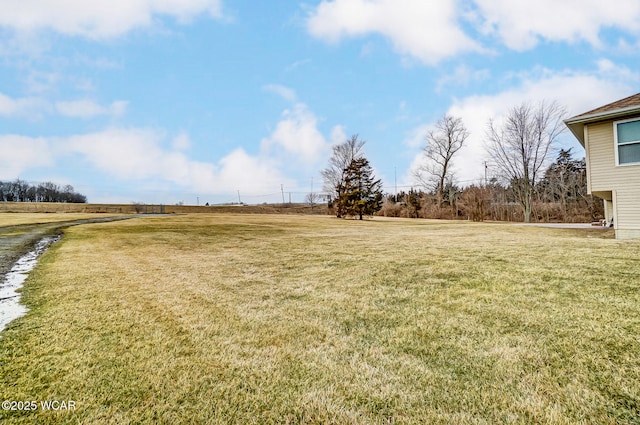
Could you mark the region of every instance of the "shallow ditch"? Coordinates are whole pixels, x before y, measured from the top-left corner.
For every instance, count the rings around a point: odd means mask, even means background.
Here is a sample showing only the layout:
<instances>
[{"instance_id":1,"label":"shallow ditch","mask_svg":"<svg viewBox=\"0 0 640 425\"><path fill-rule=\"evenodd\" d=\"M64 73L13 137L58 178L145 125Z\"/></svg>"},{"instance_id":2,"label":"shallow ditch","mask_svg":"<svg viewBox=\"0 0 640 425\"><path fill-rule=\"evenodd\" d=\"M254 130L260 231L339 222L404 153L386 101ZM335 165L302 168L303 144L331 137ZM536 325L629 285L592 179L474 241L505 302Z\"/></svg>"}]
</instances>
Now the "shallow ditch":
<instances>
[{"instance_id":1,"label":"shallow ditch","mask_svg":"<svg viewBox=\"0 0 640 425\"><path fill-rule=\"evenodd\" d=\"M22 256L18 260L4 277L4 281L0 287L0 333L5 328L7 324L26 313L27 309L24 305L20 303L20 294L16 291L21 288L29 273L36 266L38 257L53 243L60 239L61 235L46 237L38 242L33 250Z\"/></svg>"},{"instance_id":2,"label":"shallow ditch","mask_svg":"<svg viewBox=\"0 0 640 425\"><path fill-rule=\"evenodd\" d=\"M20 303L21 297L17 290L21 288L29 273L36 266L38 257L53 243L59 240L62 236L64 229L76 225L109 222L139 217L142 215L130 216L103 217L52 223L43 223L9 226L0 226L0 333L13 320L25 314L28 309Z\"/></svg>"}]
</instances>

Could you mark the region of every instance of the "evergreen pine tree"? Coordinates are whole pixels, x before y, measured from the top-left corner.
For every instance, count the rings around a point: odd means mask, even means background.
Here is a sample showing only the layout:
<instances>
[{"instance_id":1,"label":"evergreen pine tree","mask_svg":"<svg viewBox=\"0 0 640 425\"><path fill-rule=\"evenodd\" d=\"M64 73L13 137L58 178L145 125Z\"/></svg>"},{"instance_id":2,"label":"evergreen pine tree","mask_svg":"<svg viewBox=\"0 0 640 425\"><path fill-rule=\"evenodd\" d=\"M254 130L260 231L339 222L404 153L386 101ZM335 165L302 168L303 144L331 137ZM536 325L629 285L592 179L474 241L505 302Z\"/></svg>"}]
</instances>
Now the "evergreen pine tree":
<instances>
[{"instance_id":1,"label":"evergreen pine tree","mask_svg":"<svg viewBox=\"0 0 640 425\"><path fill-rule=\"evenodd\" d=\"M339 189L340 196L337 201L339 203L338 210L343 212L345 215L358 216L360 220L366 215L372 215L381 208L383 195L381 189L381 180L374 180L373 171L367 159L363 157L360 157L352 160L349 166L345 170L343 181L341 183Z\"/></svg>"}]
</instances>

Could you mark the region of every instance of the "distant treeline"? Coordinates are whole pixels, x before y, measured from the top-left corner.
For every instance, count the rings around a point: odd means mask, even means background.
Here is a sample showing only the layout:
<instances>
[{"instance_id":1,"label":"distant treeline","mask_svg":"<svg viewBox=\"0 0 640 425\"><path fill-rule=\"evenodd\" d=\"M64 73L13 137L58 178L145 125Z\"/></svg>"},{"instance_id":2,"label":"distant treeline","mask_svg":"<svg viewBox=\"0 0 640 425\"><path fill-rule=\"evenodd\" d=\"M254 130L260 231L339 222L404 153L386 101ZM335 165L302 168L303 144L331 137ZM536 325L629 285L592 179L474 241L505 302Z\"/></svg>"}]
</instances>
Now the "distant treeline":
<instances>
[{"instance_id":1,"label":"distant treeline","mask_svg":"<svg viewBox=\"0 0 640 425\"><path fill-rule=\"evenodd\" d=\"M8 182L0 181L0 201L7 202L48 202L71 203L86 203L88 199L84 195L77 193L71 185L60 186L51 182L46 182L35 184L31 184L17 178L16 180Z\"/></svg>"},{"instance_id":2,"label":"distant treeline","mask_svg":"<svg viewBox=\"0 0 640 425\"><path fill-rule=\"evenodd\" d=\"M435 191L412 190L394 195L388 195L378 215L401 217L455 219L469 219L475 221L491 220L504 221L524 221L523 212L516 193L517 180L503 184L494 178L481 185L474 185L463 188L449 182L445 185L441 204ZM587 194L586 163L584 158L574 159L570 150L561 150L557 158L546 170L542 179L535 184L532 196L532 222L589 222L604 218L603 204L602 200Z\"/></svg>"}]
</instances>

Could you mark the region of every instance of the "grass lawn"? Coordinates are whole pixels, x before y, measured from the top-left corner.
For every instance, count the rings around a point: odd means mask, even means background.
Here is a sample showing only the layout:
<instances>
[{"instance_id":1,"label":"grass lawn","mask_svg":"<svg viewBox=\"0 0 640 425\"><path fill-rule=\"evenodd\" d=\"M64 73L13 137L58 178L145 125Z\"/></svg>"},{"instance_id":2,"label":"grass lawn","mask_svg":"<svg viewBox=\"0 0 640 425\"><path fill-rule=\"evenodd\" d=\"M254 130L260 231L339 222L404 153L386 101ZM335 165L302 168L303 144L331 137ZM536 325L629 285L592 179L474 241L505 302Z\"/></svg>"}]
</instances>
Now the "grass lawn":
<instances>
[{"instance_id":1,"label":"grass lawn","mask_svg":"<svg viewBox=\"0 0 640 425\"><path fill-rule=\"evenodd\" d=\"M499 224L400 220L341 221L330 217L245 215L196 215L139 219L69 228L63 241L46 253L28 280L22 297L32 311L9 325L0 338L0 399L5 400L74 400L75 411L0 412L0 423L214 424L324 423L347 424L494 424L498 423L607 424L640 423L640 243L602 238L602 231L549 229Z\"/></svg>"}]
</instances>

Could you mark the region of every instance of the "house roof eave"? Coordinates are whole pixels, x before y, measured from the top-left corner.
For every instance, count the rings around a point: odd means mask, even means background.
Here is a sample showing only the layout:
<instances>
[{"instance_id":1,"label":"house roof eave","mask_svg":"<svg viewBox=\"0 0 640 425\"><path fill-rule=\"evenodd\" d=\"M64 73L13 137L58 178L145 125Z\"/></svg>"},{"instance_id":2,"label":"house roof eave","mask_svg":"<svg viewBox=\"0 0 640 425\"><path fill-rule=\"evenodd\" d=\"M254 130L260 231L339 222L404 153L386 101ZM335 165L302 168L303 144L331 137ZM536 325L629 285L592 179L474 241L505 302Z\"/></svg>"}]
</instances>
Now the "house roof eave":
<instances>
[{"instance_id":1,"label":"house roof eave","mask_svg":"<svg viewBox=\"0 0 640 425\"><path fill-rule=\"evenodd\" d=\"M599 112L591 114L575 116L564 121L565 124L583 146L585 145L584 136L584 125L592 123L607 120L612 120L618 118L622 118L636 114L640 114L640 105L634 105L609 111Z\"/></svg>"},{"instance_id":2,"label":"house roof eave","mask_svg":"<svg viewBox=\"0 0 640 425\"><path fill-rule=\"evenodd\" d=\"M585 147L584 134L584 123L580 122L570 122L570 120L565 120L564 123L578 140L583 147Z\"/></svg>"}]
</instances>

